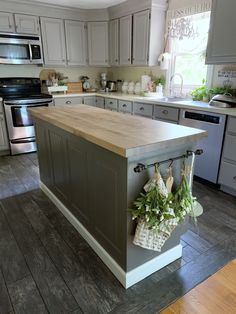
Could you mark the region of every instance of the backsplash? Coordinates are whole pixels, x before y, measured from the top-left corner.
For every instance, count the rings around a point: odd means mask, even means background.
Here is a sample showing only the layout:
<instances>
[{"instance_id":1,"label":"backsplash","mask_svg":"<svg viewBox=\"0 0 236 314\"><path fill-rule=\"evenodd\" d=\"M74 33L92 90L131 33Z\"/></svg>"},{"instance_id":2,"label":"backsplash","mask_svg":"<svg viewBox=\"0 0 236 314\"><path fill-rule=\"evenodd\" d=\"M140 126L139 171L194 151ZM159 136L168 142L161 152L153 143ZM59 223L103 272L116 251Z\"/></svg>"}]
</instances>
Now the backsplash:
<instances>
[{"instance_id":1,"label":"backsplash","mask_svg":"<svg viewBox=\"0 0 236 314\"><path fill-rule=\"evenodd\" d=\"M81 76L86 76L84 75L89 76L92 87L96 87L96 86L100 87L99 83L99 79L100 73L105 72L107 72L107 68L101 67L75 67L77 68L64 67L58 68L58 67L54 69L58 72L62 72L65 76L68 76L69 80L69 81L73 82L78 81ZM40 77L40 72L44 70L50 70L50 68L46 68L41 66L26 65L28 66L22 65L0 65L0 76L3 77L24 77L22 76L31 77Z\"/></svg>"}]
</instances>

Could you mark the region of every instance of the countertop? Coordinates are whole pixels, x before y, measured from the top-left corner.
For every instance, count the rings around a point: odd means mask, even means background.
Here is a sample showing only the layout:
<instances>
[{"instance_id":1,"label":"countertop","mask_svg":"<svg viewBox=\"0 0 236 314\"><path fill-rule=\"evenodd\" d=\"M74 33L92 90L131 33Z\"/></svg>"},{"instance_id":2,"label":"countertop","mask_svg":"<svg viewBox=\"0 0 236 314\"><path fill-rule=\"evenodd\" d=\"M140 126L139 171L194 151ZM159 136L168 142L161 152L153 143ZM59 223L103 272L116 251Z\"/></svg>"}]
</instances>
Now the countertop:
<instances>
[{"instance_id":1,"label":"countertop","mask_svg":"<svg viewBox=\"0 0 236 314\"><path fill-rule=\"evenodd\" d=\"M232 116L236 116L236 107L232 108L219 108L211 106L206 102L194 101L190 99L184 99L158 98L151 96L142 97L142 96L126 94L114 92L107 93L103 92L92 93L68 94L54 94L53 97L56 98L74 97L101 96L101 97L117 99L135 102L144 103L164 105L177 108L187 109L191 109L203 111L216 113L228 115Z\"/></svg>"},{"instance_id":2,"label":"countertop","mask_svg":"<svg viewBox=\"0 0 236 314\"><path fill-rule=\"evenodd\" d=\"M136 116L126 115L122 113L109 111L102 109L85 105L70 105L70 106L31 108L29 109L34 118L45 121L104 148L124 157L128 157L161 149L169 148L171 144L175 146L199 140L208 134L204 131L173 124L157 121Z\"/></svg>"}]
</instances>

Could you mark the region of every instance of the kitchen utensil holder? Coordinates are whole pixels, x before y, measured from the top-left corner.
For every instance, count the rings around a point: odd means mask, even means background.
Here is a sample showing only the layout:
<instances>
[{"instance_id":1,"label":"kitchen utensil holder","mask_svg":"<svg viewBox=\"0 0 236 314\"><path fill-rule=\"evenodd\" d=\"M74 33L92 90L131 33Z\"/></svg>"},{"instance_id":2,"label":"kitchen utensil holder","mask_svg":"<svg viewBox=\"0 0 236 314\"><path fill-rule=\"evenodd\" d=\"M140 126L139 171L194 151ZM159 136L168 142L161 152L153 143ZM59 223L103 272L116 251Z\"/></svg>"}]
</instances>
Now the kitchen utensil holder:
<instances>
[{"instance_id":1,"label":"kitchen utensil holder","mask_svg":"<svg viewBox=\"0 0 236 314\"><path fill-rule=\"evenodd\" d=\"M136 167L134 168L134 172L139 173L140 173L144 170L148 169L152 167L159 166L165 163L172 163L176 160L183 159L183 158L187 158L193 155L193 152L195 155L199 155L203 154L203 150L202 149L198 149L195 151L193 151L187 150L185 155L184 153L183 155L171 158L161 161L153 163L154 164L145 165L141 163L138 163Z\"/></svg>"}]
</instances>

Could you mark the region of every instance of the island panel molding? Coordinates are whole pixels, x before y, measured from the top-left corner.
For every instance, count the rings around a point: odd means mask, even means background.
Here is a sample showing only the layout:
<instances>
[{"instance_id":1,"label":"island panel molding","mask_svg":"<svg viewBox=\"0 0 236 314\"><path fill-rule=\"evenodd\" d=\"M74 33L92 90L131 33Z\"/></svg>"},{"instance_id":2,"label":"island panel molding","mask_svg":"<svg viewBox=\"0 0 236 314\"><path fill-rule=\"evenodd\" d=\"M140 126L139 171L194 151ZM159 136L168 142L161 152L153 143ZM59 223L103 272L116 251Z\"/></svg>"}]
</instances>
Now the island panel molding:
<instances>
[{"instance_id":1,"label":"island panel molding","mask_svg":"<svg viewBox=\"0 0 236 314\"><path fill-rule=\"evenodd\" d=\"M146 152L142 150L137 154L128 158L113 151L110 147L107 149L84 137L85 130L89 130L91 122L88 118L91 114L104 124L103 129L100 123L96 125L96 119L91 119L95 124L94 129L98 128L98 135L102 139L109 132L118 133L121 138L119 131L132 125L134 120L136 124L136 129L133 124L133 131L129 140L135 139L134 133L139 132L140 124L148 128L145 118L137 118L129 116L129 120L123 120L124 115L113 112L107 112L101 109L93 110L88 106L82 106L79 113L68 107L63 116L59 115L57 108L47 110L47 115L44 110L31 110L35 123L41 183L41 188L51 199L68 219L88 242L123 285L126 288L177 259L182 253L180 242L181 235L186 232L187 224L183 223L175 228L171 236L164 245L161 252L144 249L133 244L135 224L128 210L133 204L144 185L153 174L153 168L138 174L133 171L138 161L147 164L184 154L188 150L193 150L195 143L195 134L199 137L204 136L205 132L191 129L190 135L186 135L185 127L180 127L185 134L185 142L180 142L174 139L171 145L164 149L157 147L155 151ZM78 132L66 131L65 123L74 123L74 127L80 123L84 131L81 136ZM173 168L177 185L180 181L182 161L175 161ZM54 114L64 122L62 127L54 125L55 119L47 119ZM153 121L160 128L172 126L169 124ZM111 119L114 114L116 123L106 124L106 119ZM67 115L78 117L73 122L67 119ZM150 135L153 128L151 124Z\"/></svg>"}]
</instances>

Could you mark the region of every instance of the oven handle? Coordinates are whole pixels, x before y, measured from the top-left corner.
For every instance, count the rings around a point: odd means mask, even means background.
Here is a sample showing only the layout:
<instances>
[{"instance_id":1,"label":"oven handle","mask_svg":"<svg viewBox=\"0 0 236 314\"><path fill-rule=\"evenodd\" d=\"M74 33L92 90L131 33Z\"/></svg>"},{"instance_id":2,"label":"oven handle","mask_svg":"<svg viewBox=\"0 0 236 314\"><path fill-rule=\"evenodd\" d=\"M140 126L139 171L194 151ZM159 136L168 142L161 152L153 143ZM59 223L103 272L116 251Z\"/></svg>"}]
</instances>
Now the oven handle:
<instances>
[{"instance_id":1,"label":"oven handle","mask_svg":"<svg viewBox=\"0 0 236 314\"><path fill-rule=\"evenodd\" d=\"M29 50L30 62L34 61L33 60L32 55L32 48L30 42L28 44Z\"/></svg>"},{"instance_id":2,"label":"oven handle","mask_svg":"<svg viewBox=\"0 0 236 314\"><path fill-rule=\"evenodd\" d=\"M25 107L36 107L45 106L45 107L49 106L49 102L44 102L44 103L36 101L34 103L34 101L27 103L23 104L25 103L19 103L19 101L5 101L4 104L8 106L13 106L18 108Z\"/></svg>"},{"instance_id":3,"label":"oven handle","mask_svg":"<svg viewBox=\"0 0 236 314\"><path fill-rule=\"evenodd\" d=\"M36 141L35 137L30 137L32 138L17 139L11 140L11 143L17 144L26 143L36 142Z\"/></svg>"}]
</instances>

